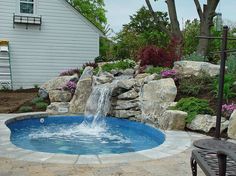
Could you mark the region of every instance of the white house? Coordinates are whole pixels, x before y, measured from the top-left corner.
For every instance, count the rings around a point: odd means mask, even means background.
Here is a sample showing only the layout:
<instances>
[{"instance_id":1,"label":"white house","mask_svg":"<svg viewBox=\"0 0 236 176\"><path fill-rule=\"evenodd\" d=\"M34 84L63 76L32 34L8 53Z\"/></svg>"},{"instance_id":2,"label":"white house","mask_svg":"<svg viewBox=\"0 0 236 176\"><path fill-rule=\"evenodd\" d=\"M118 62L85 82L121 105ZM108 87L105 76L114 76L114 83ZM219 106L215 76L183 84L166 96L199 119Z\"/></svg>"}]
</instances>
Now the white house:
<instances>
[{"instance_id":1,"label":"white house","mask_svg":"<svg viewBox=\"0 0 236 176\"><path fill-rule=\"evenodd\" d=\"M69 4L66 0L0 0L0 82L4 84L9 81L12 81L12 85L15 90L21 87L28 88L41 84L53 77L57 76L62 71L79 67L86 62L93 61L99 54L99 37L104 34L94 25ZM9 43L9 50L5 45Z\"/></svg>"}]
</instances>

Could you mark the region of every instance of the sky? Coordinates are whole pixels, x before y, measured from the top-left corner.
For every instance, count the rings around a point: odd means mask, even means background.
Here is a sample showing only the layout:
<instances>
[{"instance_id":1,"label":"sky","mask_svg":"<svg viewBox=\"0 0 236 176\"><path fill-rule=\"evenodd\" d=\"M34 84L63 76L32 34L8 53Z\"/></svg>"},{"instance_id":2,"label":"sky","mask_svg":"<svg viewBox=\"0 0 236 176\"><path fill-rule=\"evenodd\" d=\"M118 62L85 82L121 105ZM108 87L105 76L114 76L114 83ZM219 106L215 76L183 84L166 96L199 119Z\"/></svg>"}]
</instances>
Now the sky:
<instances>
[{"instance_id":1,"label":"sky","mask_svg":"<svg viewBox=\"0 0 236 176\"><path fill-rule=\"evenodd\" d=\"M129 16L133 14L144 5L145 5L145 0L105 0L105 7L107 11L106 15L108 19L108 24L110 24L110 26L114 31L115 32L119 32L122 28L123 24L127 24L129 21ZM194 0L176 0L176 4L178 19L182 29L184 23L187 19L191 19L198 18L198 16L194 2ZM223 19L226 23L230 25L231 25L234 21L236 25L236 15L235 10L236 4L236 0L221 0L220 4L218 5L217 12L221 12L223 17ZM159 0L158 4L157 2L153 3L153 8L156 10L162 11L166 11L167 13L167 7L165 1L166 0ZM207 1L205 0L200 0L201 4L201 5ZM149 0L152 1L154 0Z\"/></svg>"}]
</instances>

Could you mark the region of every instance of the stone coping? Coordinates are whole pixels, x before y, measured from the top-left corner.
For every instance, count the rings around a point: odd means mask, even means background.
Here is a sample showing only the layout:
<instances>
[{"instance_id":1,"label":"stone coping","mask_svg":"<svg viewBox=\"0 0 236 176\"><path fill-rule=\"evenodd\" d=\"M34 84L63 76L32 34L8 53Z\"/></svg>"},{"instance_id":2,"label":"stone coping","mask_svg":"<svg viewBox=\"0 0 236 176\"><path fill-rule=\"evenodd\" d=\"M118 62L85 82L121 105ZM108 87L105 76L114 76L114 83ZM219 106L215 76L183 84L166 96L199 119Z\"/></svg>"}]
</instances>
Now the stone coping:
<instances>
[{"instance_id":1,"label":"stone coping","mask_svg":"<svg viewBox=\"0 0 236 176\"><path fill-rule=\"evenodd\" d=\"M81 164L79 165L88 164L97 164L120 163L126 163L140 161L145 161L159 159L173 155L181 152L189 148L192 145L191 138L187 132L181 131L162 131L165 135L166 138L164 143L157 147L151 149L134 152L125 153L119 154L112 154L90 155L78 155L60 154L39 152L25 149L19 148L12 144L10 140L10 135L11 131L5 124L10 123L16 120L20 120L33 117L36 118L47 115L47 113L40 112L38 113L33 113L11 114L0 114L0 157L8 158L32 162L49 163L74 164Z\"/></svg>"}]
</instances>

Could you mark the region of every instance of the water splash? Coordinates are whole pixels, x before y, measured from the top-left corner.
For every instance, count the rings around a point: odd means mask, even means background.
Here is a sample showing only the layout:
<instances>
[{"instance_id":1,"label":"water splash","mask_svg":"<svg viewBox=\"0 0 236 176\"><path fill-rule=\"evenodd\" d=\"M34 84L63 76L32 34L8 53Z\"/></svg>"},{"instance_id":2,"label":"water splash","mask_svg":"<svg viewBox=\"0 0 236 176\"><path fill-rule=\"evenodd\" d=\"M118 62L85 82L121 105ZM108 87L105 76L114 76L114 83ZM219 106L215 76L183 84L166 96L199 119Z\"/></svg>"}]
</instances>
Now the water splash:
<instances>
[{"instance_id":1,"label":"water splash","mask_svg":"<svg viewBox=\"0 0 236 176\"><path fill-rule=\"evenodd\" d=\"M113 88L112 84L103 84L94 87L92 92L87 102L85 110L85 116L87 117L81 125L87 126L91 128L102 127L100 128L105 128L105 124L103 119L108 113L110 111L111 101L110 101Z\"/></svg>"}]
</instances>

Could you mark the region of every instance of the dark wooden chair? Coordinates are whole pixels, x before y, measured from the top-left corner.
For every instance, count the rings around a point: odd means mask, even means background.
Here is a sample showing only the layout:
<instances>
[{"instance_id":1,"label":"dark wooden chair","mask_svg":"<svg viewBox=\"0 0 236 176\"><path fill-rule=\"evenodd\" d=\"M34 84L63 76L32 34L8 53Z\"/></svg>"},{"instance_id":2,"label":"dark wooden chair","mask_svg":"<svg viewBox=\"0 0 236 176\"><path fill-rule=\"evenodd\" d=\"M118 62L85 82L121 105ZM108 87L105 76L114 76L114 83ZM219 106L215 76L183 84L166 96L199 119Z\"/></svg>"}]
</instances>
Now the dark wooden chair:
<instances>
[{"instance_id":1,"label":"dark wooden chair","mask_svg":"<svg viewBox=\"0 0 236 176\"><path fill-rule=\"evenodd\" d=\"M236 176L236 151L230 150L220 150L222 149L216 150L210 150L198 149L192 151L191 162L192 176L197 176L197 164L201 168L206 175L207 176Z\"/></svg>"}]
</instances>

